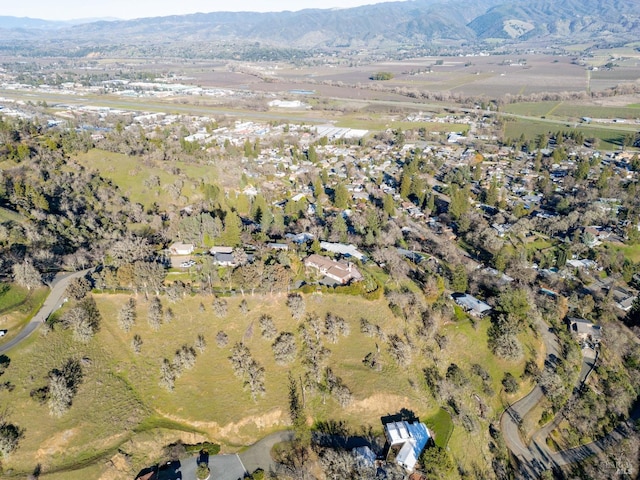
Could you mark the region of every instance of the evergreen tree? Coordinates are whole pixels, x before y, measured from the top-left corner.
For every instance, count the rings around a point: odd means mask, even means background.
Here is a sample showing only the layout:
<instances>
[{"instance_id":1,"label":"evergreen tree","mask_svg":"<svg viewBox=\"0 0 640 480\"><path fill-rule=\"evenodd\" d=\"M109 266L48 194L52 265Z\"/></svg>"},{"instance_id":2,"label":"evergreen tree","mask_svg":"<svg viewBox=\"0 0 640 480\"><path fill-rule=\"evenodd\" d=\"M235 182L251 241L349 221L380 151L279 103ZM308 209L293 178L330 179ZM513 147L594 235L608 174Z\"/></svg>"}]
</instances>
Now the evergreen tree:
<instances>
[{"instance_id":1,"label":"evergreen tree","mask_svg":"<svg viewBox=\"0 0 640 480\"><path fill-rule=\"evenodd\" d=\"M349 204L349 192L344 184L341 183L336 186L334 194L334 204L336 208L341 209L346 209Z\"/></svg>"}]
</instances>

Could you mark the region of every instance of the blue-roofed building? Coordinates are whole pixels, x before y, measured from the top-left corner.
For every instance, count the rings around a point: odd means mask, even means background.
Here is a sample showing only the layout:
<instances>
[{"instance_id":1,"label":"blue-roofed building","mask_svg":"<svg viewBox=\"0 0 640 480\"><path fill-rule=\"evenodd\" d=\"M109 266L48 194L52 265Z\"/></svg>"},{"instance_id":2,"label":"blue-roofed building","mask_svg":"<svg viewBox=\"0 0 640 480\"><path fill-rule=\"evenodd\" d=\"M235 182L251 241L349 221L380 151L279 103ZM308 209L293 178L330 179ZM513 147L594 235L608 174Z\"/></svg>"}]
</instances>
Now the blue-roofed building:
<instances>
[{"instance_id":1,"label":"blue-roofed building","mask_svg":"<svg viewBox=\"0 0 640 480\"><path fill-rule=\"evenodd\" d=\"M451 295L452 299L467 312L474 316L481 318L486 315L492 310L491 306L480 300L471 295L464 293L455 293Z\"/></svg>"},{"instance_id":2,"label":"blue-roofed building","mask_svg":"<svg viewBox=\"0 0 640 480\"><path fill-rule=\"evenodd\" d=\"M398 449L395 459L396 463L408 471L412 473L419 458L431 437L428 429L425 424L418 422L410 423L406 421L399 421L397 422L391 422L384 425L386 437L390 447L394 449Z\"/></svg>"}]
</instances>

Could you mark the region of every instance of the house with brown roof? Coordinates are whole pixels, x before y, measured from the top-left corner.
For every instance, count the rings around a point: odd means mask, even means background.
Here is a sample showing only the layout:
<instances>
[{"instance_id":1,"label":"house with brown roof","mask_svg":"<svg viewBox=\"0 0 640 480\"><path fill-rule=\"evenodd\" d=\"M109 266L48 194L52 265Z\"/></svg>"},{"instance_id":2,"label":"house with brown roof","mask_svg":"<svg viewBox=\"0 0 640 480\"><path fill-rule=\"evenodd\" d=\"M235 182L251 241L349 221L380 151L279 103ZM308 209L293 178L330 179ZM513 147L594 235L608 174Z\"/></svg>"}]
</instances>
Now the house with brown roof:
<instances>
[{"instance_id":1,"label":"house with brown roof","mask_svg":"<svg viewBox=\"0 0 640 480\"><path fill-rule=\"evenodd\" d=\"M337 261L331 259L317 254L312 254L304 262L305 266L317 270L323 275L338 284L345 285L353 281L357 281L362 280L363 277L359 271L351 262Z\"/></svg>"}]
</instances>

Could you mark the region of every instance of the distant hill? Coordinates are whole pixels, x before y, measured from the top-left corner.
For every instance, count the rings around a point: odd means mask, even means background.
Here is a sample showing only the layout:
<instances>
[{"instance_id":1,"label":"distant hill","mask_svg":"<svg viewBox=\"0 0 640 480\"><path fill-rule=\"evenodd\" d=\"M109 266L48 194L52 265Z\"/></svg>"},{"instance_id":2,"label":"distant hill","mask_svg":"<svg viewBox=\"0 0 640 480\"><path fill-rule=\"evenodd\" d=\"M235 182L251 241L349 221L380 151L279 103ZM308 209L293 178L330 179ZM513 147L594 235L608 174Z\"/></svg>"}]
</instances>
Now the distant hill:
<instances>
[{"instance_id":1,"label":"distant hill","mask_svg":"<svg viewBox=\"0 0 640 480\"><path fill-rule=\"evenodd\" d=\"M5 43L9 39L51 39L54 35L57 40L111 44L115 42L126 43L181 41L211 41L215 40L259 42L270 45L302 48L347 46L352 47L393 43L425 44L431 42L479 42L492 38L523 40L538 38L578 41L586 39L631 40L640 38L640 0L475 0L414 0L403 2L391 2L346 9L309 9L296 12L263 13L247 12L219 12L118 21L92 21L70 26L66 23L14 17L0 17L0 23Z\"/></svg>"},{"instance_id":2,"label":"distant hill","mask_svg":"<svg viewBox=\"0 0 640 480\"><path fill-rule=\"evenodd\" d=\"M25 17L0 16L0 29L5 29L9 30L14 29L58 29L74 25L91 23L101 21L114 21L119 19L114 17L108 18L92 18L78 19L63 21L54 21Z\"/></svg>"}]
</instances>

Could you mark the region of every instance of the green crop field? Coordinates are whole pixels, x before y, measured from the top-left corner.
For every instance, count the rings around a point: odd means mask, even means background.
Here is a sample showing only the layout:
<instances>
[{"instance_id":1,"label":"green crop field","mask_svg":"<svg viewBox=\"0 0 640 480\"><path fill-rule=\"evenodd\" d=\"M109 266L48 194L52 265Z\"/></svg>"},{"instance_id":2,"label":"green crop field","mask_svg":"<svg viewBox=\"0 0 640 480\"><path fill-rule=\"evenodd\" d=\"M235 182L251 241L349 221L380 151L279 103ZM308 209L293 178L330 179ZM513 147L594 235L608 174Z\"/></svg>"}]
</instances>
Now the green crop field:
<instances>
[{"instance_id":1,"label":"green crop field","mask_svg":"<svg viewBox=\"0 0 640 480\"><path fill-rule=\"evenodd\" d=\"M560 102L544 101L546 102L526 102L509 104L504 106L502 110L505 112L520 115L540 117L546 115L560 104Z\"/></svg>"},{"instance_id":2,"label":"green crop field","mask_svg":"<svg viewBox=\"0 0 640 480\"><path fill-rule=\"evenodd\" d=\"M382 131L388 129L396 130L400 129L404 131L409 130L417 130L423 127L428 132L461 132L466 133L470 127L466 124L426 122L391 121L378 118L363 118L354 117L350 118L344 118L336 122L336 126L344 128L363 129L374 131Z\"/></svg>"},{"instance_id":3,"label":"green crop field","mask_svg":"<svg viewBox=\"0 0 640 480\"><path fill-rule=\"evenodd\" d=\"M103 294L95 296L103 318L98 335L86 345L73 342L70 332L57 327L46 338L36 334L10 354L11 364L2 379L16 385L14 392L0 391L0 405L11 404L11 420L26 430L20 446L6 465L17 474L28 473L40 462L45 472L60 471L54 479L66 472L69 479L78 478L65 469L80 464L87 467L78 472L95 472L94 460L102 464L119 449L131 454L132 468L142 468L158 454L160 446L178 438L182 432L201 432L228 451L252 443L258 438L289 425L287 388L289 372L297 379L304 373L299 359L287 367L275 364L270 341L262 339L257 319L263 314L271 314L278 330L294 332L299 346L298 323L292 320L283 296L247 296L249 311L245 316L239 307L242 296L228 298L228 317L216 318L211 308L212 297L187 297L174 304L162 299L164 307L174 310L175 319L153 332L146 321L147 302L139 296L137 308L138 318L132 332L126 333L117 326L117 313L128 296ZM410 367L400 367L389 357L384 342L363 335L359 329L359 319L363 316L382 326L387 334L403 332L406 322L394 318L384 300L368 301L358 297L313 294L306 296L306 310L323 318L328 311L341 316L350 324L350 335L333 344L325 340L324 344L331 352L327 363L353 392L353 404L343 409L328 395L305 393L307 413L316 421L329 420L345 421L355 429L367 424L381 432L380 417L407 408L431 422L440 442L450 436L452 449L463 451L470 435L457 427L451 437L452 424L439 413L439 405L427 391L422 379L423 355L415 356ZM443 369L454 361L467 372L473 363L480 363L490 374L493 389L498 393L504 370L520 376L524 363L499 361L487 349L488 321L482 321L476 329L468 319L446 325L442 333L448 338L448 346L437 355ZM61 419L51 418L46 407L29 398L29 392L46 384L47 371L60 367L69 356L81 360L85 377L71 408ZM265 369L266 395L254 401L233 373L228 358L231 346L243 339L252 355ZM183 345L193 345L199 333L205 336L208 346L197 358L195 367L178 378L173 392L166 391L158 383L162 358L172 359L174 352ZM365 355L376 350L376 343L381 347L383 366L382 372L372 371L361 362ZM140 335L143 342L141 355L134 354L130 346L134 334ZM216 346L215 335L221 329L229 336L229 344L222 348ZM497 416L501 408L501 401L497 396L487 400ZM475 399L469 398L468 410L476 409ZM535 342L527 344L530 349L538 347ZM147 444L141 453L140 444ZM478 381L468 373L472 382Z\"/></svg>"},{"instance_id":4,"label":"green crop field","mask_svg":"<svg viewBox=\"0 0 640 480\"><path fill-rule=\"evenodd\" d=\"M518 115L537 117L553 117L571 119L575 120L584 117L607 119L635 119L640 117L640 108L632 104L627 106L613 107L608 107L593 105L572 103L570 102L544 101L546 102L527 102L510 104L503 107L503 111Z\"/></svg>"},{"instance_id":5,"label":"green crop field","mask_svg":"<svg viewBox=\"0 0 640 480\"><path fill-rule=\"evenodd\" d=\"M516 119L511 119L511 121L505 122L504 133L505 137L510 138L518 138L524 134L525 138L533 140L537 135L542 134L554 133L558 131L576 130L582 132L585 138L595 137L600 140L599 148L605 150L612 150L619 149L624 135L635 131L632 126L624 127L609 127L584 124L563 124L556 122L540 120Z\"/></svg>"}]
</instances>

